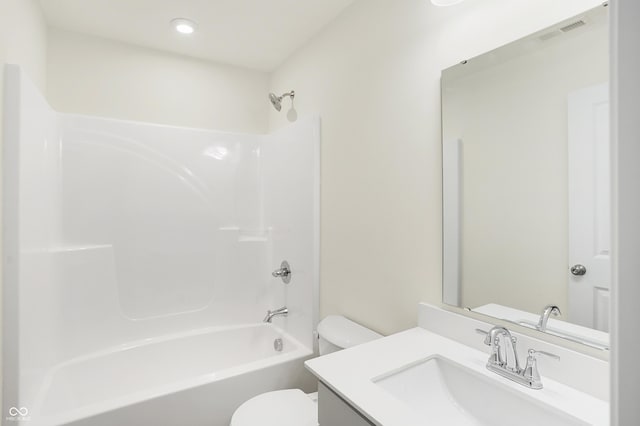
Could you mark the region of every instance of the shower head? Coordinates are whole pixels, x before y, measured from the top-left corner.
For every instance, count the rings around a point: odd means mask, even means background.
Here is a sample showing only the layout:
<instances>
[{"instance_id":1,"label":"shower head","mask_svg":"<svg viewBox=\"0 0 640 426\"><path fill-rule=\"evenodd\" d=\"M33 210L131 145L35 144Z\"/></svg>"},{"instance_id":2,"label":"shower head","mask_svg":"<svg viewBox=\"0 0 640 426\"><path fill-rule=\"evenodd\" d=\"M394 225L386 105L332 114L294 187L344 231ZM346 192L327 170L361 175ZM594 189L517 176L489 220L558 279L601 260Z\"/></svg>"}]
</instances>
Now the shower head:
<instances>
[{"instance_id":1,"label":"shower head","mask_svg":"<svg viewBox=\"0 0 640 426\"><path fill-rule=\"evenodd\" d=\"M270 101L274 107L277 111L281 111L281 103L282 97L279 97L272 93L270 93L269 96Z\"/></svg>"},{"instance_id":2,"label":"shower head","mask_svg":"<svg viewBox=\"0 0 640 426\"><path fill-rule=\"evenodd\" d=\"M289 96L293 101L294 95L295 97L295 93L292 89L292 91L284 94L280 96L277 96L273 93L269 93L269 99L271 103L277 111L281 111L282 106L282 102L281 104L283 98Z\"/></svg>"}]
</instances>

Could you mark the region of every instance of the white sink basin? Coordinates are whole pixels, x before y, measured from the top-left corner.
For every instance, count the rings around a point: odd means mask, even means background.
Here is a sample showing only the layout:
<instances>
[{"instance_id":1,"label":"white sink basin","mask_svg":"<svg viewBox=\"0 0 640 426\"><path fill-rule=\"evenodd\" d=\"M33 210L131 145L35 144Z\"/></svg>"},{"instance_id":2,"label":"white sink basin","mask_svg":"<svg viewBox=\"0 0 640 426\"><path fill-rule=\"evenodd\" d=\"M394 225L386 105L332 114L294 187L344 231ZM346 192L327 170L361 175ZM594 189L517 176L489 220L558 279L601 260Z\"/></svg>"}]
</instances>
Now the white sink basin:
<instances>
[{"instance_id":1,"label":"white sink basin","mask_svg":"<svg viewBox=\"0 0 640 426\"><path fill-rule=\"evenodd\" d=\"M434 356L397 371L377 377L372 381L397 399L405 403L429 424L457 425L517 426L575 426L588 424L532 398L528 398L523 393L512 389L499 381L497 375L495 380L445 358L438 356ZM535 390L531 390L524 388L525 392L541 392Z\"/></svg>"}]
</instances>

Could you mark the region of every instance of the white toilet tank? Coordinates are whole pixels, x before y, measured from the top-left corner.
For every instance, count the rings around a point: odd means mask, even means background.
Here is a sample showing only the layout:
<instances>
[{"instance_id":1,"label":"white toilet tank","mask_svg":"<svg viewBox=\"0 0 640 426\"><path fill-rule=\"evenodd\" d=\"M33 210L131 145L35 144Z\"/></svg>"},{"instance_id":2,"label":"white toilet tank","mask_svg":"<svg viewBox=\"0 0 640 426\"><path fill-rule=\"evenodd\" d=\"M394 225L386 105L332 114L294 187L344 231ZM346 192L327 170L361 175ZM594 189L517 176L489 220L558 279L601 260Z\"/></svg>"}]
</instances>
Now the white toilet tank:
<instances>
[{"instance_id":1,"label":"white toilet tank","mask_svg":"<svg viewBox=\"0 0 640 426\"><path fill-rule=\"evenodd\" d=\"M319 336L319 354L324 355L374 340L384 337L383 336L342 316L332 315L324 318L318 325L317 329Z\"/></svg>"}]
</instances>

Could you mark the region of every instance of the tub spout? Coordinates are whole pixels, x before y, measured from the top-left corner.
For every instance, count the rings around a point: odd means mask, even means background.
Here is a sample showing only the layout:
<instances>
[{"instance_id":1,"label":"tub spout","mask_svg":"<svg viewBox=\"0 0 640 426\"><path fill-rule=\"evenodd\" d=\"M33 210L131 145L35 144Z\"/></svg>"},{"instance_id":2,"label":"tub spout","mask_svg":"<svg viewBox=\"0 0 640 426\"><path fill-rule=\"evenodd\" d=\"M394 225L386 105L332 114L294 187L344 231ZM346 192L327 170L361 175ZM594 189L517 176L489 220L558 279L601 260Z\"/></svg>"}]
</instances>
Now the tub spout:
<instances>
[{"instance_id":1,"label":"tub spout","mask_svg":"<svg viewBox=\"0 0 640 426\"><path fill-rule=\"evenodd\" d=\"M269 310L268 311L263 321L263 322L267 323L271 323L274 316L287 316L289 312L286 306L273 311Z\"/></svg>"}]
</instances>

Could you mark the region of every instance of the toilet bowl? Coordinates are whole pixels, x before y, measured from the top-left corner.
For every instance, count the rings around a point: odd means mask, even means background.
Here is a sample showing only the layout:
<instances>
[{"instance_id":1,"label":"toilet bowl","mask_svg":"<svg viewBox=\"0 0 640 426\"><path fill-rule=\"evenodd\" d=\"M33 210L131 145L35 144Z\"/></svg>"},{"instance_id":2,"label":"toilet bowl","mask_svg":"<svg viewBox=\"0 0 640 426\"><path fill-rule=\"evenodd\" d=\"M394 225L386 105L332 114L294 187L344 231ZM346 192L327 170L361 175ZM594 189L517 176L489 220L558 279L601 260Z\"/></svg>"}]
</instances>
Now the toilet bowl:
<instances>
[{"instance_id":1,"label":"toilet bowl","mask_svg":"<svg viewBox=\"0 0 640 426\"><path fill-rule=\"evenodd\" d=\"M317 393L307 394L298 389L286 389L261 394L243 403L234 413L229 426L317 426ZM383 336L352 321L342 316L327 316L318 325L317 329L319 337L319 350L320 356L377 339Z\"/></svg>"}]
</instances>

